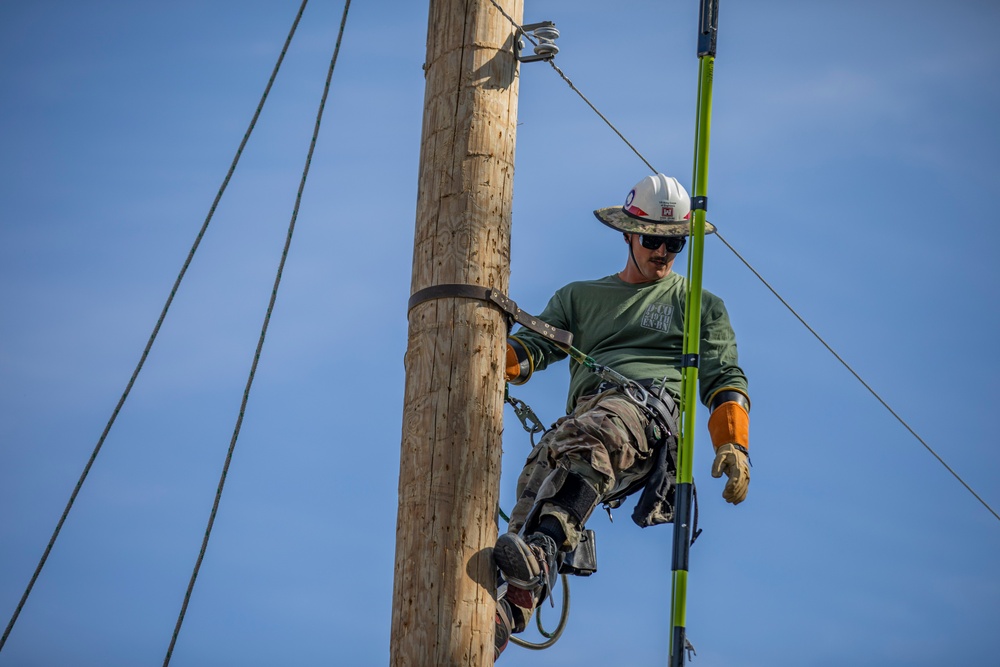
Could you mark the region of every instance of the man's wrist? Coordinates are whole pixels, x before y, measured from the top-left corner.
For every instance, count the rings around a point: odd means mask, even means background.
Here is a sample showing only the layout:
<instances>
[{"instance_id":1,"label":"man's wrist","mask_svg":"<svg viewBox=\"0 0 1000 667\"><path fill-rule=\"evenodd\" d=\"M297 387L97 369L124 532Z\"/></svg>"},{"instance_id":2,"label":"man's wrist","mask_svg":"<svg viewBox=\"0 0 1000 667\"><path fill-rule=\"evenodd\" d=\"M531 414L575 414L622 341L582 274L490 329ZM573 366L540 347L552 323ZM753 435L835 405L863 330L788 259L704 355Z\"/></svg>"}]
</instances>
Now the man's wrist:
<instances>
[{"instance_id":1,"label":"man's wrist","mask_svg":"<svg viewBox=\"0 0 1000 667\"><path fill-rule=\"evenodd\" d=\"M527 382L534 370L534 365L531 356L526 347L516 336L511 336L506 340L510 350L512 350L516 358L517 366L517 370L516 374L512 376L508 372L508 381L512 384L519 385Z\"/></svg>"},{"instance_id":2,"label":"man's wrist","mask_svg":"<svg viewBox=\"0 0 1000 667\"><path fill-rule=\"evenodd\" d=\"M716 449L725 444L735 444L748 451L749 443L749 416L746 408L741 401L732 400L723 402L714 408L708 422L708 427L713 445Z\"/></svg>"}]
</instances>

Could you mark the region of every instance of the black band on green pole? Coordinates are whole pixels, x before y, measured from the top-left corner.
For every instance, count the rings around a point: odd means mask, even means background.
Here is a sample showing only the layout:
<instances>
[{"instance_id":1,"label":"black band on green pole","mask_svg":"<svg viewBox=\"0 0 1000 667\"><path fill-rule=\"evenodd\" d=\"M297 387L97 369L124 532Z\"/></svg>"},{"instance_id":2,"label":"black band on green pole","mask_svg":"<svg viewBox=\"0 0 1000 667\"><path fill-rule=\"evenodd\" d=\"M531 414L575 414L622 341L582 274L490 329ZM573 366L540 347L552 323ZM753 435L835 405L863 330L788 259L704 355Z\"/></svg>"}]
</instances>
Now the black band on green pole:
<instances>
[{"instance_id":1,"label":"black band on green pole","mask_svg":"<svg viewBox=\"0 0 1000 667\"><path fill-rule=\"evenodd\" d=\"M684 657L686 645L686 631L684 627L674 627L672 635L672 646L679 647L677 650L680 655ZM676 664L683 664L684 660L683 657L679 657L680 662Z\"/></svg>"},{"instance_id":2,"label":"black band on green pole","mask_svg":"<svg viewBox=\"0 0 1000 667\"><path fill-rule=\"evenodd\" d=\"M672 551L672 569L689 571L689 562L691 527L690 523L693 488L692 483L679 483L676 488L675 503L675 514Z\"/></svg>"},{"instance_id":3,"label":"black band on green pole","mask_svg":"<svg viewBox=\"0 0 1000 667\"><path fill-rule=\"evenodd\" d=\"M716 54L717 34L718 28L718 0L701 0L701 6L699 26L698 53L699 57L707 55L714 57Z\"/></svg>"}]
</instances>

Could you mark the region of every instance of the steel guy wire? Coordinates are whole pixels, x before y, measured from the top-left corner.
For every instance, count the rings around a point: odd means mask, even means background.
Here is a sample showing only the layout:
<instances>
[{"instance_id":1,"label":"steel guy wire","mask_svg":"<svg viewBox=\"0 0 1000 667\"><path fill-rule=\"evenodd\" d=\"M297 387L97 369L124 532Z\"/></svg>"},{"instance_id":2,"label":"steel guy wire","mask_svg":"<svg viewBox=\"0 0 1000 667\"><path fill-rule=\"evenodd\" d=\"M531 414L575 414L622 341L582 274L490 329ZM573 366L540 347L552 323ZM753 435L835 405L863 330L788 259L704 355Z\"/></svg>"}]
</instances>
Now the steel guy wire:
<instances>
[{"instance_id":1,"label":"steel guy wire","mask_svg":"<svg viewBox=\"0 0 1000 667\"><path fill-rule=\"evenodd\" d=\"M570 87L622 140L640 159L653 173L659 173L649 162L625 137L590 101L573 83L553 61L549 59L549 64L557 73Z\"/></svg>"},{"instance_id":2,"label":"steel guy wire","mask_svg":"<svg viewBox=\"0 0 1000 667\"><path fill-rule=\"evenodd\" d=\"M715 233L722 242L767 288L792 314L882 405L929 453L933 456L996 518L1000 521L1000 514L989 505L894 409L818 334L736 249L727 242L717 229ZM570 87L622 140L654 174L658 172L651 164L597 108L593 105L552 60L548 60L549 64ZM495 0L489 0L497 9L521 34L534 43L530 36L499 6Z\"/></svg>"},{"instance_id":3,"label":"steel guy wire","mask_svg":"<svg viewBox=\"0 0 1000 667\"><path fill-rule=\"evenodd\" d=\"M809 325L806 321L776 290L716 229L715 234L719 239L761 282L817 340L848 370L908 432L921 443L926 450L932 455L991 513L1000 521L1000 515L954 470L943 459L883 398L879 393L868 384L854 368L841 357L826 340Z\"/></svg>"},{"instance_id":4,"label":"steel guy wire","mask_svg":"<svg viewBox=\"0 0 1000 667\"><path fill-rule=\"evenodd\" d=\"M639 158L647 167L655 173L657 171L651 164L608 118L578 89L564 72L555 64L553 59L549 59L548 63L552 68L567 84L609 127ZM531 43L537 45L533 38L510 16L504 10L495 0L490 0L491 4L510 22L518 34L524 35Z\"/></svg>"},{"instance_id":5,"label":"steel guy wire","mask_svg":"<svg viewBox=\"0 0 1000 667\"><path fill-rule=\"evenodd\" d=\"M144 365L173 300L211 221L258 120L296 30L308 0L303 0L258 104L226 175L211 205L207 215L172 287L158 319L127 385L89 458L36 568L0 640L1 652L26 602L41 571L45 564L84 482L88 475L140 372Z\"/></svg>"},{"instance_id":6,"label":"steel guy wire","mask_svg":"<svg viewBox=\"0 0 1000 667\"><path fill-rule=\"evenodd\" d=\"M327 74L302 174L296 195L285 241L259 338L247 380L234 430L219 481L215 497L202 543L183 601L162 667L168 666L182 625L190 598L205 555L221 499L228 472L242 424L250 392L263 347L293 235L303 193L309 172L334 71L342 41L351 0L346 0L335 46Z\"/></svg>"}]
</instances>

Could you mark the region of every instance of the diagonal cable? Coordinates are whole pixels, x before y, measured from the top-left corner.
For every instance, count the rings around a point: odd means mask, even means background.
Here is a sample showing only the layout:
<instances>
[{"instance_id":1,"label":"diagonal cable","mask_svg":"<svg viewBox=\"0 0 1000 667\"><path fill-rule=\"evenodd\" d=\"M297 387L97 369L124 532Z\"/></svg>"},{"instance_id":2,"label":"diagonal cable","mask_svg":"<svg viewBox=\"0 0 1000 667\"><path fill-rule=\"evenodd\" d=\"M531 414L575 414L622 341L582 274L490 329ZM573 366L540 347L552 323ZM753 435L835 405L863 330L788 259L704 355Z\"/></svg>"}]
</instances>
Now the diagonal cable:
<instances>
[{"instance_id":1,"label":"diagonal cable","mask_svg":"<svg viewBox=\"0 0 1000 667\"><path fill-rule=\"evenodd\" d=\"M911 435L915 438L991 513L1000 521L1000 516L983 498L978 495L968 483L954 470L943 459L858 373L835 351L775 289L721 234L717 229L715 234L719 239L762 283L820 343L844 366Z\"/></svg>"},{"instance_id":2,"label":"diagonal cable","mask_svg":"<svg viewBox=\"0 0 1000 667\"><path fill-rule=\"evenodd\" d=\"M716 234L719 238L773 294L819 341L906 429L991 513L1000 521L1000 515L984 499L977 494L967 482L951 468L905 420L819 335L741 255L716 230ZM549 64L570 87L623 141L653 173L658 173L655 168L595 106L572 82L553 61L549 60ZM534 44L534 40L494 0L489 0L512 25L516 30Z\"/></svg>"},{"instance_id":3,"label":"diagonal cable","mask_svg":"<svg viewBox=\"0 0 1000 667\"><path fill-rule=\"evenodd\" d=\"M218 485L217 490L199 553L186 590L180 612L163 663L163 667L168 667L206 551L222 496L223 490L247 406L249 395L261 354L294 231L301 201L315 148L335 66L337 61L350 5L350 0L346 0L334 50L327 74L303 171L298 188L286 238L267 309L243 395L236 423Z\"/></svg>"},{"instance_id":4,"label":"diagonal cable","mask_svg":"<svg viewBox=\"0 0 1000 667\"><path fill-rule=\"evenodd\" d=\"M253 116L226 175L214 199L204 222L173 285L159 317L137 364L78 481L36 568L0 640L1 652L46 562L86 478L90 471L147 358L174 298L213 217L219 203L229 183L262 110L282 63L308 0L303 0Z\"/></svg>"},{"instance_id":5,"label":"diagonal cable","mask_svg":"<svg viewBox=\"0 0 1000 667\"><path fill-rule=\"evenodd\" d=\"M597 109L595 105L583 94L554 62L550 59L549 63L552 68L569 86L618 136L639 158L653 173L659 173L651 164L625 137L609 119Z\"/></svg>"},{"instance_id":6,"label":"diagonal cable","mask_svg":"<svg viewBox=\"0 0 1000 667\"><path fill-rule=\"evenodd\" d=\"M607 117L577 88L569 78L555 63L553 59L549 59L548 63L552 68L568 85L615 133L646 165L654 173L658 172L651 164ZM495 0L490 0L491 3L500 13L515 29L515 38L519 35L523 35L528 41L537 46L532 36L525 31Z\"/></svg>"}]
</instances>

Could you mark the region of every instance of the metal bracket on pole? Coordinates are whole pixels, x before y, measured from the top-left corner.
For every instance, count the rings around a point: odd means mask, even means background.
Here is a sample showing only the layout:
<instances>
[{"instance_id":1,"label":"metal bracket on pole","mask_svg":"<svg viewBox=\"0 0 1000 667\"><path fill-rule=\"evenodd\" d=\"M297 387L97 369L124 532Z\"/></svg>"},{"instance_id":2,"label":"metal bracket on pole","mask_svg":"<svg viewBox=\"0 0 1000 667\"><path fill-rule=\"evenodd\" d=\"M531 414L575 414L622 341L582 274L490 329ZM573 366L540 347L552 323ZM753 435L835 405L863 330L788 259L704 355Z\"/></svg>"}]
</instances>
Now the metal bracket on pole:
<instances>
[{"instance_id":1,"label":"metal bracket on pole","mask_svg":"<svg viewBox=\"0 0 1000 667\"><path fill-rule=\"evenodd\" d=\"M559 51L554 41L560 36L559 31L551 21L538 22L521 26L515 41L515 58L522 63L552 60ZM534 55L528 56L520 55L525 47L523 38L530 33L533 46Z\"/></svg>"}]
</instances>

